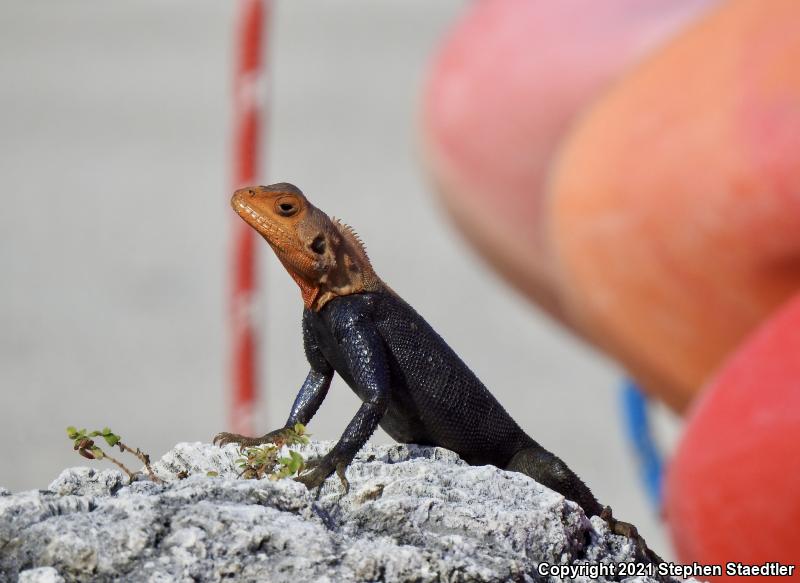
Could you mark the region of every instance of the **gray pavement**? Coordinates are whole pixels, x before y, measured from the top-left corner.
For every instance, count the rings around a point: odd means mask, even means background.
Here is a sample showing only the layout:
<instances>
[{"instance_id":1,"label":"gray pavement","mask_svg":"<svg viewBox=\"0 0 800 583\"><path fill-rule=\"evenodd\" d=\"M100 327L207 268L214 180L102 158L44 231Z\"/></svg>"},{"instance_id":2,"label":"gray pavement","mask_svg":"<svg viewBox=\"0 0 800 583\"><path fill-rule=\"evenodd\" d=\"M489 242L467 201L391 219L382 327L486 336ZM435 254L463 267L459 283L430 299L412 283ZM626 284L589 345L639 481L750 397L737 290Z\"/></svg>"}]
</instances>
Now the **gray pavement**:
<instances>
[{"instance_id":1,"label":"gray pavement","mask_svg":"<svg viewBox=\"0 0 800 583\"><path fill-rule=\"evenodd\" d=\"M65 466L79 464L64 434L66 425L109 426L156 457L179 441L207 440L225 425L227 368L226 283L229 226L229 137L233 3L205 0L108 2L5 2L0 9L0 174L3 208L0 225L0 485L13 490L43 487ZM616 391L621 372L550 323L494 276L464 243L438 207L419 164L416 126L420 84L429 54L463 2L345 0L335 3L294 0L278 3L272 41L273 97L265 181L288 180L300 185L320 207L352 224L365 240L378 272L431 322L533 436L565 459L622 518L635 522L656 549L665 550L666 538L640 490L619 424ZM266 431L282 423L306 370L299 332L301 308L297 289L265 247L259 258L263 287L259 318L264 337L260 360L266 386L257 425ZM336 439L358 403L347 387L337 381L309 430L320 439ZM390 441L381 431L375 441Z\"/></svg>"}]
</instances>

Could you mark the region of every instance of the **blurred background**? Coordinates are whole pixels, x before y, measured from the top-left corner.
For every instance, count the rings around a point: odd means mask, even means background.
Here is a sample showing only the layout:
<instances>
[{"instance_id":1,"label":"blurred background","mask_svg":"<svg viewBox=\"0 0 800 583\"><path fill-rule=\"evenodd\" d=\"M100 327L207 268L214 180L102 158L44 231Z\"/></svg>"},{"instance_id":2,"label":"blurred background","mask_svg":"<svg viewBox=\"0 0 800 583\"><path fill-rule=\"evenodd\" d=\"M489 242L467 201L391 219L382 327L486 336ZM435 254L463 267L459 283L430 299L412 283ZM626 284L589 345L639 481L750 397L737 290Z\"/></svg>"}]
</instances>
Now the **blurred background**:
<instances>
[{"instance_id":1,"label":"blurred background","mask_svg":"<svg viewBox=\"0 0 800 583\"><path fill-rule=\"evenodd\" d=\"M231 187L230 155L235 4L208 0L120 3L84 0L70 3L16 3L3 5L0 23L0 173L3 183L3 210L0 214L0 459L0 485L13 491L45 487L67 465L81 465L64 433L65 426L109 427L156 458L180 441L206 441L228 426L229 355L228 300L230 234L234 219L228 203ZM439 331L530 434L563 458L621 518L635 523L653 548L670 557L659 520L643 495L624 435L617 401L622 372L559 328L503 283L469 248L440 209L419 160L418 127L421 87L432 53L464 5L462 0L342 1L334 4L296 0L276 3L269 35L268 127L260 182L290 181L300 186L317 206L351 224L364 239L379 274ZM298 290L265 245L258 246L260 288L256 314L261 339L258 360L263 389L255 422L259 433L282 425L307 370L300 338L301 305ZM336 439L359 403L338 379L309 430L317 439ZM659 435L667 447L676 432L676 422L663 410L657 417ZM374 441L391 441L379 430Z\"/></svg>"}]
</instances>

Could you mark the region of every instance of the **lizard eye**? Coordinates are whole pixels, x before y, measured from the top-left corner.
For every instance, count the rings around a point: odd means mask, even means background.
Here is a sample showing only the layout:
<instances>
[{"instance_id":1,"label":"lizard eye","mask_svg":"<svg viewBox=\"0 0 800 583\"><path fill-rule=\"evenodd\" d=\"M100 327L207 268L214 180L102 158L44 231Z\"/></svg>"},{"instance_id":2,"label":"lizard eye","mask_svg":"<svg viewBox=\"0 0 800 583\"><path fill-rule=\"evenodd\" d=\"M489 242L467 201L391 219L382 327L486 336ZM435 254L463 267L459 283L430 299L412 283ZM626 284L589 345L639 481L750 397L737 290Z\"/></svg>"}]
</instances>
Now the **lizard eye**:
<instances>
[{"instance_id":1,"label":"lizard eye","mask_svg":"<svg viewBox=\"0 0 800 583\"><path fill-rule=\"evenodd\" d=\"M299 213L302 206L296 197L290 195L278 197L275 203L275 212L283 217L290 217Z\"/></svg>"},{"instance_id":2,"label":"lizard eye","mask_svg":"<svg viewBox=\"0 0 800 583\"><path fill-rule=\"evenodd\" d=\"M283 216L287 217L291 216L296 213L297 209L295 205L287 202L283 202L278 205L278 213Z\"/></svg>"},{"instance_id":3,"label":"lizard eye","mask_svg":"<svg viewBox=\"0 0 800 583\"><path fill-rule=\"evenodd\" d=\"M310 246L311 250L318 254L324 254L326 247L326 242L324 236L320 234L313 240Z\"/></svg>"}]
</instances>

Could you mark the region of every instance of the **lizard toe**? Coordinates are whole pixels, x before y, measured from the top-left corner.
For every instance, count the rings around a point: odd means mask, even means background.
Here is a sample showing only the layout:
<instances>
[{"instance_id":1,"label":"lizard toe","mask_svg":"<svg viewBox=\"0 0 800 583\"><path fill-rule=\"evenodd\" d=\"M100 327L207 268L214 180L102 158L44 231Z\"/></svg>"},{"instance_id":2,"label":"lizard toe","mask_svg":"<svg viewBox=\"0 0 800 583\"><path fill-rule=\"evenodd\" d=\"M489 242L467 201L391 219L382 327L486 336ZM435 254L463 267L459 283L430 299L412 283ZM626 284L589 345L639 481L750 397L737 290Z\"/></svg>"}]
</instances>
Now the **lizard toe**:
<instances>
[{"instance_id":1,"label":"lizard toe","mask_svg":"<svg viewBox=\"0 0 800 583\"><path fill-rule=\"evenodd\" d=\"M220 432L214 436L211 444L222 447L229 443L233 442L234 435L230 433L224 432Z\"/></svg>"},{"instance_id":2,"label":"lizard toe","mask_svg":"<svg viewBox=\"0 0 800 583\"><path fill-rule=\"evenodd\" d=\"M294 480L304 484L309 490L321 487L324 483L326 479L336 471L336 466L326 457L310 460L306 463L305 470L299 475Z\"/></svg>"},{"instance_id":3,"label":"lizard toe","mask_svg":"<svg viewBox=\"0 0 800 583\"><path fill-rule=\"evenodd\" d=\"M638 532L638 530L634 525L614 518L610 507L606 506L600 516L606 521L609 526L610 531L614 534L626 537L632 541L637 549L637 553L641 558L654 564L659 564L664 561L660 556L650 549L645 540Z\"/></svg>"},{"instance_id":4,"label":"lizard toe","mask_svg":"<svg viewBox=\"0 0 800 583\"><path fill-rule=\"evenodd\" d=\"M344 494L349 493L350 486L349 482L346 477L345 471L348 464L341 462L336 465L336 473L340 480L344 489Z\"/></svg>"},{"instance_id":5,"label":"lizard toe","mask_svg":"<svg viewBox=\"0 0 800 583\"><path fill-rule=\"evenodd\" d=\"M212 443L220 447L223 447L229 444L234 443L239 444L240 448L258 445L258 439L252 438L237 434L225 432L221 432L214 437Z\"/></svg>"}]
</instances>

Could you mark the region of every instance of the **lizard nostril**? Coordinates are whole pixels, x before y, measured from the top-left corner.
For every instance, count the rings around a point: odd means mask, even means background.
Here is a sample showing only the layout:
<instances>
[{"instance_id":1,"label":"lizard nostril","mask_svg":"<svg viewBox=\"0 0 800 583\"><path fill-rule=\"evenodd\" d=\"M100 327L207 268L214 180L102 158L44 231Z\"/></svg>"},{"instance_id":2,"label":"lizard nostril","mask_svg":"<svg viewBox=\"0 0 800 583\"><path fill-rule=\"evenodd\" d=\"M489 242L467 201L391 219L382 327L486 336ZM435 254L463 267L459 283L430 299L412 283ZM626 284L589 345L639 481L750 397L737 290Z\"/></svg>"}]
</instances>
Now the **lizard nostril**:
<instances>
[{"instance_id":1,"label":"lizard nostril","mask_svg":"<svg viewBox=\"0 0 800 583\"><path fill-rule=\"evenodd\" d=\"M251 189L248 189L248 194L252 197L253 195L254 197L256 193L255 190Z\"/></svg>"}]
</instances>

